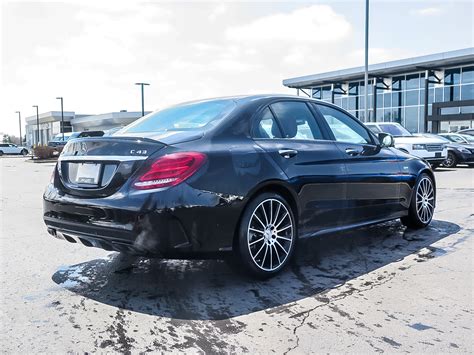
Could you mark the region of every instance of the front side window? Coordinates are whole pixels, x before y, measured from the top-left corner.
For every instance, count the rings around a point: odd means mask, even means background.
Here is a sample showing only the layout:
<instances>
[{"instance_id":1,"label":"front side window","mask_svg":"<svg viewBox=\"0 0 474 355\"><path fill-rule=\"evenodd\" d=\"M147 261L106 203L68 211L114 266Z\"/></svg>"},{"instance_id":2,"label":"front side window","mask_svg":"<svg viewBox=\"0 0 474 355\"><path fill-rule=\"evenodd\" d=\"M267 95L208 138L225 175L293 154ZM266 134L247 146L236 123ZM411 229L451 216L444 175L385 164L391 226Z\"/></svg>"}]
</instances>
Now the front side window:
<instances>
[{"instance_id":1,"label":"front side window","mask_svg":"<svg viewBox=\"0 0 474 355\"><path fill-rule=\"evenodd\" d=\"M152 113L143 117L126 127L119 133L159 132L193 130L198 130L210 125L215 125L223 118L234 109L236 105L234 101L230 99L220 99L216 100L208 100L183 104L175 106Z\"/></svg>"},{"instance_id":2,"label":"front side window","mask_svg":"<svg viewBox=\"0 0 474 355\"><path fill-rule=\"evenodd\" d=\"M284 102L278 102L271 105L270 106L283 130L284 138L308 140L323 139L322 133L306 103L299 101L286 101Z\"/></svg>"},{"instance_id":3,"label":"front side window","mask_svg":"<svg viewBox=\"0 0 474 355\"><path fill-rule=\"evenodd\" d=\"M272 113L268 107L265 108L260 117L257 121L256 127L253 133L253 138L282 138L282 136L279 128Z\"/></svg>"},{"instance_id":4,"label":"front side window","mask_svg":"<svg viewBox=\"0 0 474 355\"><path fill-rule=\"evenodd\" d=\"M324 105L318 105L319 110L328 124L336 140L336 141L360 144L372 144L372 140L369 133L364 127L349 116L338 110Z\"/></svg>"}]
</instances>

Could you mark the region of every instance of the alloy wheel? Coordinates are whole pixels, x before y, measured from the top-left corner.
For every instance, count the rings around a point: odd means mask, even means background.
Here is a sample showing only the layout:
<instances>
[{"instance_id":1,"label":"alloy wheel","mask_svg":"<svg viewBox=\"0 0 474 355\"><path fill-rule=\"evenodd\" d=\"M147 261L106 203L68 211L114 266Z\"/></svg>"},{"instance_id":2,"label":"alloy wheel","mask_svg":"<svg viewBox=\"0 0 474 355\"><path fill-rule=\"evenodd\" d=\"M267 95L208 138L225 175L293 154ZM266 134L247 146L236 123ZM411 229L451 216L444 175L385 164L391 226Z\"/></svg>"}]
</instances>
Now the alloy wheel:
<instances>
[{"instance_id":1,"label":"alloy wheel","mask_svg":"<svg viewBox=\"0 0 474 355\"><path fill-rule=\"evenodd\" d=\"M418 185L416 193L416 208L418 217L422 223L426 224L430 222L432 218L434 211L434 191L432 182L429 178L425 177L421 179Z\"/></svg>"},{"instance_id":2,"label":"alloy wheel","mask_svg":"<svg viewBox=\"0 0 474 355\"><path fill-rule=\"evenodd\" d=\"M455 159L452 153L448 153L447 157L443 164L444 166L449 167L453 167L454 165Z\"/></svg>"},{"instance_id":3,"label":"alloy wheel","mask_svg":"<svg viewBox=\"0 0 474 355\"><path fill-rule=\"evenodd\" d=\"M293 221L290 213L286 207L280 200L274 199L266 199L259 204L253 212L249 222L247 234L247 243L251 258L257 267L265 271L275 271L283 265L288 257L294 241L294 230Z\"/></svg>"}]
</instances>

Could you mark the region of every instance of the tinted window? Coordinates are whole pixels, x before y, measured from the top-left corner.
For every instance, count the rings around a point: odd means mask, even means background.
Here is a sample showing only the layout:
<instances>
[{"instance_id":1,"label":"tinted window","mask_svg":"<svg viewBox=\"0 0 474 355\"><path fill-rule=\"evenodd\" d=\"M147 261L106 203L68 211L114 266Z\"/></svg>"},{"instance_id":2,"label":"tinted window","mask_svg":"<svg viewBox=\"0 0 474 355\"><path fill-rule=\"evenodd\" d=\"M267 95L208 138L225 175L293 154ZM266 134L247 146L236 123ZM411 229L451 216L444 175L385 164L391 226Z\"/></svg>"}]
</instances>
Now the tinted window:
<instances>
[{"instance_id":1,"label":"tinted window","mask_svg":"<svg viewBox=\"0 0 474 355\"><path fill-rule=\"evenodd\" d=\"M394 136L411 136L411 133L402 126L397 124L380 124L379 126L382 131L386 133L388 133Z\"/></svg>"},{"instance_id":2,"label":"tinted window","mask_svg":"<svg viewBox=\"0 0 474 355\"><path fill-rule=\"evenodd\" d=\"M229 113L235 106L234 101L229 99L220 99L218 100L209 100L182 104L158 111L145 116L124 128L124 130L119 133L153 132L177 131L188 130L197 130L211 124L215 124Z\"/></svg>"},{"instance_id":3,"label":"tinted window","mask_svg":"<svg viewBox=\"0 0 474 355\"><path fill-rule=\"evenodd\" d=\"M382 132L377 126L373 125L367 125L368 128L373 132L377 134L378 133Z\"/></svg>"},{"instance_id":4,"label":"tinted window","mask_svg":"<svg viewBox=\"0 0 474 355\"><path fill-rule=\"evenodd\" d=\"M372 140L367 130L359 123L349 116L338 110L327 106L318 105L319 109L329 126L337 141L354 143L359 144L372 143Z\"/></svg>"},{"instance_id":5,"label":"tinted window","mask_svg":"<svg viewBox=\"0 0 474 355\"><path fill-rule=\"evenodd\" d=\"M289 101L287 102L279 102L271 105L271 108L275 114L283 130L284 137L287 138L311 140L318 139L323 139L322 134L311 112L305 102Z\"/></svg>"},{"instance_id":6,"label":"tinted window","mask_svg":"<svg viewBox=\"0 0 474 355\"><path fill-rule=\"evenodd\" d=\"M457 136L451 136L452 140L456 142L459 142L464 143L464 141L461 137Z\"/></svg>"},{"instance_id":7,"label":"tinted window","mask_svg":"<svg viewBox=\"0 0 474 355\"><path fill-rule=\"evenodd\" d=\"M463 84L467 83L471 83L474 82L474 66L472 67L464 67L462 70L462 82Z\"/></svg>"},{"instance_id":8,"label":"tinted window","mask_svg":"<svg viewBox=\"0 0 474 355\"><path fill-rule=\"evenodd\" d=\"M274 117L269 108L265 108L261 115L255 128L253 136L256 138L281 138L282 136L279 128L274 118Z\"/></svg>"}]
</instances>

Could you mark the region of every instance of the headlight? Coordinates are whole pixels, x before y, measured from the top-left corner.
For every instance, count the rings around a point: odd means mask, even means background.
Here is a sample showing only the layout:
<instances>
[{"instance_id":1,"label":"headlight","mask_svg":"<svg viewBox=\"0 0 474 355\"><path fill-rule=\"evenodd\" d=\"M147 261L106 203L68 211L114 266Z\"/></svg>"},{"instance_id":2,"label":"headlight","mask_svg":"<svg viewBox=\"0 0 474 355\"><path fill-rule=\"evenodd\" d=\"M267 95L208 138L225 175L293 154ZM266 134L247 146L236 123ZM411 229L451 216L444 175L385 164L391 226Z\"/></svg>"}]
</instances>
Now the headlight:
<instances>
[{"instance_id":1,"label":"headlight","mask_svg":"<svg viewBox=\"0 0 474 355\"><path fill-rule=\"evenodd\" d=\"M426 145L424 144L413 144L412 147L413 150L426 150Z\"/></svg>"},{"instance_id":2,"label":"headlight","mask_svg":"<svg viewBox=\"0 0 474 355\"><path fill-rule=\"evenodd\" d=\"M462 147L458 147L456 148L459 152L469 154L471 153L470 150Z\"/></svg>"}]
</instances>

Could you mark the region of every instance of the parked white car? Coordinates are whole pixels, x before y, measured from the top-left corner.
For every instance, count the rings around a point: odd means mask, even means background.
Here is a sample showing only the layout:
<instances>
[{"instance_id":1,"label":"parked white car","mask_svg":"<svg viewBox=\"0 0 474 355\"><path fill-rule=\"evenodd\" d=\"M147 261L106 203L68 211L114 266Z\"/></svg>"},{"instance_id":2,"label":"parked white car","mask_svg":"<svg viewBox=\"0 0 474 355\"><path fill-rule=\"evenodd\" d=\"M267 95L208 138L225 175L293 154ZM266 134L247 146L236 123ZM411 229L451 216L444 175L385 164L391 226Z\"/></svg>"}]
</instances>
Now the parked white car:
<instances>
[{"instance_id":1,"label":"parked white car","mask_svg":"<svg viewBox=\"0 0 474 355\"><path fill-rule=\"evenodd\" d=\"M395 148L428 161L432 166L434 168L438 167L447 157L447 144L443 139L435 137L428 137L420 135L414 135L401 125L397 123L383 122L378 123L366 123L367 127L377 134L383 132L391 134L394 138L395 144Z\"/></svg>"},{"instance_id":2,"label":"parked white car","mask_svg":"<svg viewBox=\"0 0 474 355\"><path fill-rule=\"evenodd\" d=\"M8 143L0 143L0 156L4 154L19 154L24 155L24 156L28 154L28 150L26 147L22 146L18 146L14 144Z\"/></svg>"}]
</instances>

